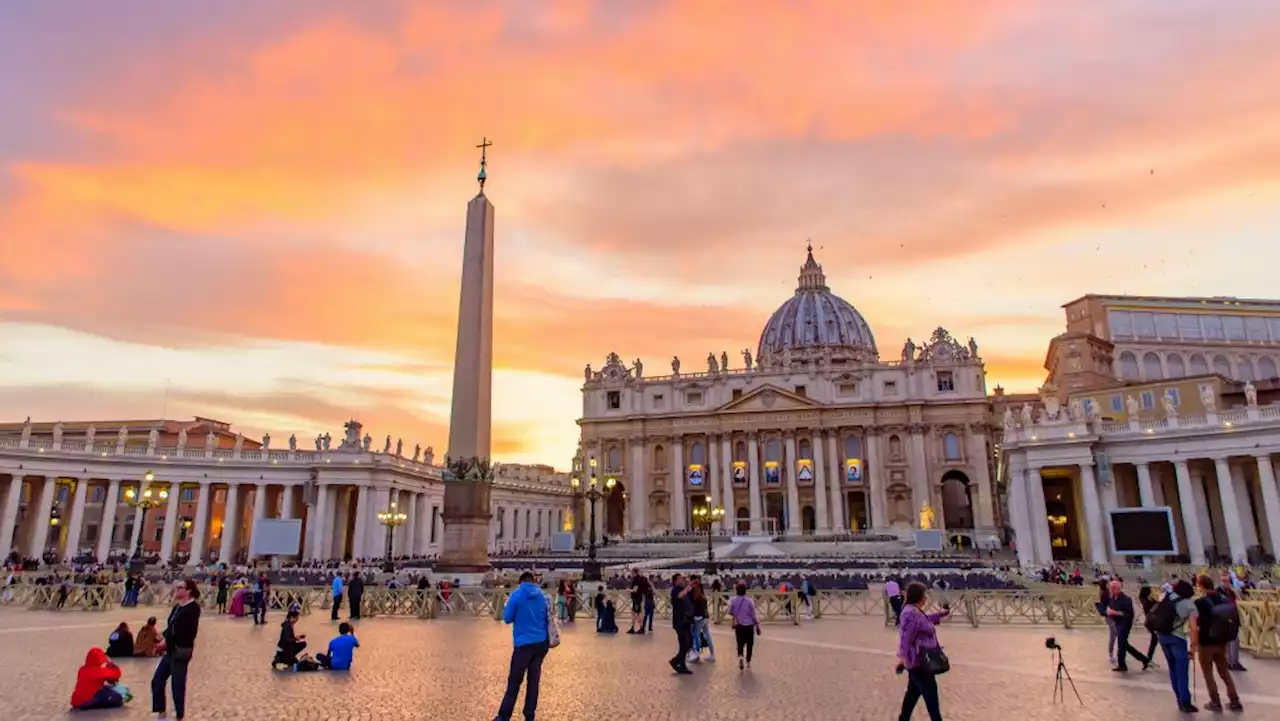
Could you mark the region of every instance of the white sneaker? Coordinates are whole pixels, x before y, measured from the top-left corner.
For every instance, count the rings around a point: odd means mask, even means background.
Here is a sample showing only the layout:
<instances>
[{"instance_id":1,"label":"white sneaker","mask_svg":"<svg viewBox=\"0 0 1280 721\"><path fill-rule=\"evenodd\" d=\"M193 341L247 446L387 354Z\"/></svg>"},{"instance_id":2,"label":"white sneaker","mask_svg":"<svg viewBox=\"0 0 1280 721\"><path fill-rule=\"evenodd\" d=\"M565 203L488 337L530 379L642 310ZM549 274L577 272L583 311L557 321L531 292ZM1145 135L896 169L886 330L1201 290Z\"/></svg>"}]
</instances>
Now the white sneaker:
<instances>
[{"instance_id":1,"label":"white sneaker","mask_svg":"<svg viewBox=\"0 0 1280 721\"><path fill-rule=\"evenodd\" d=\"M716 658L714 652L710 652L709 657L707 659L708 662L715 662Z\"/></svg>"}]
</instances>

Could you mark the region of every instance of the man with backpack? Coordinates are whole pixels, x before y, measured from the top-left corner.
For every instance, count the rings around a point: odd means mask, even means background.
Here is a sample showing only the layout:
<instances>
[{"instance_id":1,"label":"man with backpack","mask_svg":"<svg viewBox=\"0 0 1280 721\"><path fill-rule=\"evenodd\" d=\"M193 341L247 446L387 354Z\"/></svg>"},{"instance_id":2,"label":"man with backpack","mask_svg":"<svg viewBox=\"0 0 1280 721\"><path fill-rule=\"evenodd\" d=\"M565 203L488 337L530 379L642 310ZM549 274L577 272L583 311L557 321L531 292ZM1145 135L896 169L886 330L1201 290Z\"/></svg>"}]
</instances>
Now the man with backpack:
<instances>
[{"instance_id":1,"label":"man with backpack","mask_svg":"<svg viewBox=\"0 0 1280 721\"><path fill-rule=\"evenodd\" d=\"M1199 663L1210 699L1207 709L1213 711L1223 710L1218 688L1213 672L1215 667L1226 688L1229 710L1240 711L1244 709L1239 700L1227 658L1227 646L1238 637L1239 618L1236 606L1217 589L1209 575L1200 575L1196 581L1204 596L1195 602L1196 612L1192 622L1191 649L1192 656L1199 654Z\"/></svg>"},{"instance_id":2,"label":"man with backpack","mask_svg":"<svg viewBox=\"0 0 1280 721\"><path fill-rule=\"evenodd\" d=\"M1194 592L1190 582L1180 579L1152 609L1145 619L1146 628L1157 635L1168 666L1170 681L1180 711L1187 713L1198 712L1197 708L1191 703L1190 690L1190 648L1188 642L1188 622L1197 614L1197 607L1192 598Z\"/></svg>"}]
</instances>

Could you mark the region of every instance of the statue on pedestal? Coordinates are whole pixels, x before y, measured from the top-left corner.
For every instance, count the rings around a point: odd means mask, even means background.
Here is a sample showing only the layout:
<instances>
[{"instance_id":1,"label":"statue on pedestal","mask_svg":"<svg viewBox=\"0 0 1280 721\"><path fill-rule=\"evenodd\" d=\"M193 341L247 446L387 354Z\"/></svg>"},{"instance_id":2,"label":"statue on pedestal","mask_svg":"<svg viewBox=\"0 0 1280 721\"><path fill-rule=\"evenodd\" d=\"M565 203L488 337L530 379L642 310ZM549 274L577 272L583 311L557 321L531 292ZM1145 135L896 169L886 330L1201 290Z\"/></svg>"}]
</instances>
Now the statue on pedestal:
<instances>
[{"instance_id":1,"label":"statue on pedestal","mask_svg":"<svg viewBox=\"0 0 1280 721\"><path fill-rule=\"evenodd\" d=\"M1078 423L1084 422L1086 419L1084 405L1081 399L1077 398L1072 398L1069 402L1069 414L1071 421Z\"/></svg>"},{"instance_id":2,"label":"statue on pedestal","mask_svg":"<svg viewBox=\"0 0 1280 721\"><path fill-rule=\"evenodd\" d=\"M584 372L584 378L586 382L591 382L593 373L590 363L585 365Z\"/></svg>"},{"instance_id":3,"label":"statue on pedestal","mask_svg":"<svg viewBox=\"0 0 1280 721\"><path fill-rule=\"evenodd\" d=\"M679 375L681 365L678 356L673 356L673 359L671 363L671 367L674 375Z\"/></svg>"},{"instance_id":4,"label":"statue on pedestal","mask_svg":"<svg viewBox=\"0 0 1280 721\"><path fill-rule=\"evenodd\" d=\"M976 359L978 358L978 346L974 338L970 336L968 343L968 347L971 358Z\"/></svg>"},{"instance_id":5,"label":"statue on pedestal","mask_svg":"<svg viewBox=\"0 0 1280 721\"><path fill-rule=\"evenodd\" d=\"M908 338L903 346L901 359L903 363L911 363L915 358L916 347L911 338Z\"/></svg>"},{"instance_id":6,"label":"statue on pedestal","mask_svg":"<svg viewBox=\"0 0 1280 721\"><path fill-rule=\"evenodd\" d=\"M235 436L234 446L234 450L237 455L242 451L243 447L244 438L242 433L237 432Z\"/></svg>"},{"instance_id":7,"label":"statue on pedestal","mask_svg":"<svg viewBox=\"0 0 1280 721\"><path fill-rule=\"evenodd\" d=\"M717 373L718 369L717 362L715 357L713 353L709 353L707 357L708 368L708 372L713 374Z\"/></svg>"},{"instance_id":8,"label":"statue on pedestal","mask_svg":"<svg viewBox=\"0 0 1280 721\"><path fill-rule=\"evenodd\" d=\"M206 452L212 452L215 446L216 440L216 435L212 430L207 433L205 441L205 448Z\"/></svg>"},{"instance_id":9,"label":"statue on pedestal","mask_svg":"<svg viewBox=\"0 0 1280 721\"><path fill-rule=\"evenodd\" d=\"M633 363L634 375L637 380L643 377L643 364L641 358L636 358Z\"/></svg>"},{"instance_id":10,"label":"statue on pedestal","mask_svg":"<svg viewBox=\"0 0 1280 721\"><path fill-rule=\"evenodd\" d=\"M414 463L418 463L420 458L421 452L421 448L420 444L415 444L414 453L412 459Z\"/></svg>"},{"instance_id":11,"label":"statue on pedestal","mask_svg":"<svg viewBox=\"0 0 1280 721\"><path fill-rule=\"evenodd\" d=\"M728 356L726 351L722 351L720 359L720 368L725 371L729 370L728 369Z\"/></svg>"},{"instance_id":12,"label":"statue on pedestal","mask_svg":"<svg viewBox=\"0 0 1280 721\"><path fill-rule=\"evenodd\" d=\"M96 428L94 425L90 425L86 431L86 438L85 443L87 451L91 452L93 451L96 433Z\"/></svg>"},{"instance_id":13,"label":"statue on pedestal","mask_svg":"<svg viewBox=\"0 0 1280 721\"><path fill-rule=\"evenodd\" d=\"M158 443L158 429L152 429L148 435L148 448L151 452L155 449Z\"/></svg>"},{"instance_id":14,"label":"statue on pedestal","mask_svg":"<svg viewBox=\"0 0 1280 721\"><path fill-rule=\"evenodd\" d=\"M1136 419L1140 412L1140 407L1139 403L1133 395L1128 395L1125 401L1127 414L1130 419Z\"/></svg>"},{"instance_id":15,"label":"statue on pedestal","mask_svg":"<svg viewBox=\"0 0 1280 721\"><path fill-rule=\"evenodd\" d=\"M403 439L397 439L395 454L396 457L402 457L403 443Z\"/></svg>"},{"instance_id":16,"label":"statue on pedestal","mask_svg":"<svg viewBox=\"0 0 1280 721\"><path fill-rule=\"evenodd\" d=\"M1165 394L1162 399L1163 407L1166 417L1176 417L1178 413L1177 409L1173 402L1173 398L1169 395Z\"/></svg>"},{"instance_id":17,"label":"statue on pedestal","mask_svg":"<svg viewBox=\"0 0 1280 721\"><path fill-rule=\"evenodd\" d=\"M322 437L322 441L323 451L329 452L331 448L331 435L327 432L325 432Z\"/></svg>"},{"instance_id":18,"label":"statue on pedestal","mask_svg":"<svg viewBox=\"0 0 1280 721\"><path fill-rule=\"evenodd\" d=\"M365 452L369 452L371 448L372 438L370 433L366 433L362 440L362 447Z\"/></svg>"},{"instance_id":19,"label":"statue on pedestal","mask_svg":"<svg viewBox=\"0 0 1280 721\"><path fill-rule=\"evenodd\" d=\"M1199 393L1201 402L1207 413L1216 413L1217 398L1212 384L1205 383L1199 386Z\"/></svg>"},{"instance_id":20,"label":"statue on pedestal","mask_svg":"<svg viewBox=\"0 0 1280 721\"><path fill-rule=\"evenodd\" d=\"M63 438L63 425L61 421L56 421L52 429L53 443L56 445L60 445Z\"/></svg>"},{"instance_id":21,"label":"statue on pedestal","mask_svg":"<svg viewBox=\"0 0 1280 721\"><path fill-rule=\"evenodd\" d=\"M270 447L271 439L269 432L264 434L262 438L262 449L264 452L269 451Z\"/></svg>"},{"instance_id":22,"label":"statue on pedestal","mask_svg":"<svg viewBox=\"0 0 1280 721\"><path fill-rule=\"evenodd\" d=\"M1256 386L1250 381L1246 381L1244 388L1244 392L1246 399L1247 408L1256 408L1258 405Z\"/></svg>"},{"instance_id":23,"label":"statue on pedestal","mask_svg":"<svg viewBox=\"0 0 1280 721\"><path fill-rule=\"evenodd\" d=\"M20 442L22 447L28 447L32 432L32 423L29 415L24 422L22 429Z\"/></svg>"},{"instance_id":24,"label":"statue on pedestal","mask_svg":"<svg viewBox=\"0 0 1280 721\"><path fill-rule=\"evenodd\" d=\"M425 452L424 461L427 465L433 465L434 455L434 451L432 446L428 446Z\"/></svg>"},{"instance_id":25,"label":"statue on pedestal","mask_svg":"<svg viewBox=\"0 0 1280 721\"><path fill-rule=\"evenodd\" d=\"M1006 431L1012 431L1015 426L1014 416L1011 408L1006 407L1003 414L1003 426Z\"/></svg>"},{"instance_id":26,"label":"statue on pedestal","mask_svg":"<svg viewBox=\"0 0 1280 721\"><path fill-rule=\"evenodd\" d=\"M921 530L930 530L935 528L936 520L936 516L934 511L928 503L924 503L921 508L919 514L919 526Z\"/></svg>"},{"instance_id":27,"label":"statue on pedestal","mask_svg":"<svg viewBox=\"0 0 1280 721\"><path fill-rule=\"evenodd\" d=\"M296 434L291 434L289 441L289 450L292 452L296 452L297 448L297 441Z\"/></svg>"},{"instance_id":28,"label":"statue on pedestal","mask_svg":"<svg viewBox=\"0 0 1280 721\"><path fill-rule=\"evenodd\" d=\"M178 436L178 448L181 450L186 448L188 438L187 429L184 427L180 429Z\"/></svg>"},{"instance_id":29,"label":"statue on pedestal","mask_svg":"<svg viewBox=\"0 0 1280 721\"><path fill-rule=\"evenodd\" d=\"M748 371L752 370L752 366L753 360L751 352L748 347L742 350L742 355L744 362L745 369Z\"/></svg>"},{"instance_id":30,"label":"statue on pedestal","mask_svg":"<svg viewBox=\"0 0 1280 721\"><path fill-rule=\"evenodd\" d=\"M315 438L315 449L318 453L323 450L323 435L318 434Z\"/></svg>"},{"instance_id":31,"label":"statue on pedestal","mask_svg":"<svg viewBox=\"0 0 1280 721\"><path fill-rule=\"evenodd\" d=\"M384 448L382 452L384 454L389 454L391 446L392 440L390 435L388 434L385 439Z\"/></svg>"},{"instance_id":32,"label":"statue on pedestal","mask_svg":"<svg viewBox=\"0 0 1280 721\"><path fill-rule=\"evenodd\" d=\"M1029 428L1033 425L1032 406L1028 403L1024 403L1021 409L1021 420L1024 428Z\"/></svg>"}]
</instances>

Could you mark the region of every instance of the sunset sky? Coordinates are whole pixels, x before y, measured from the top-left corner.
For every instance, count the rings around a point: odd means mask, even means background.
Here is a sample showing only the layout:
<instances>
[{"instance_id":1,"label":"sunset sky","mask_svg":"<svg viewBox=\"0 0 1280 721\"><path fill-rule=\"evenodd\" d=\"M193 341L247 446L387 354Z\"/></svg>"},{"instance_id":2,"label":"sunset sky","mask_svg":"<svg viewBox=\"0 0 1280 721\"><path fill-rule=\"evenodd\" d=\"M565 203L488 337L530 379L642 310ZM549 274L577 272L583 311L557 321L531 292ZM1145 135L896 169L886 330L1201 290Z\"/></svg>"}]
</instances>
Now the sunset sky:
<instances>
[{"instance_id":1,"label":"sunset sky","mask_svg":"<svg viewBox=\"0 0 1280 721\"><path fill-rule=\"evenodd\" d=\"M1026 391L1039 385L1047 340L1063 328L1062 304L1087 292L1275 297L1280 229L1280 4L1274 0L1065 2L787 0L504 0L441 1L223 0L215 2L45 0L4 4L0 23L0 421L215 417L251 435L309 438L356 416L377 439L389 434L445 452L465 203L474 195L480 137L492 138L487 193L496 207L495 458L567 467L576 444L582 368L613 351L664 372L673 354L696 366L707 352L754 347L767 316L792 293L808 237L832 287L867 317L885 358L895 359L907 335L921 341L938 325L980 343L991 385Z\"/></svg>"}]
</instances>

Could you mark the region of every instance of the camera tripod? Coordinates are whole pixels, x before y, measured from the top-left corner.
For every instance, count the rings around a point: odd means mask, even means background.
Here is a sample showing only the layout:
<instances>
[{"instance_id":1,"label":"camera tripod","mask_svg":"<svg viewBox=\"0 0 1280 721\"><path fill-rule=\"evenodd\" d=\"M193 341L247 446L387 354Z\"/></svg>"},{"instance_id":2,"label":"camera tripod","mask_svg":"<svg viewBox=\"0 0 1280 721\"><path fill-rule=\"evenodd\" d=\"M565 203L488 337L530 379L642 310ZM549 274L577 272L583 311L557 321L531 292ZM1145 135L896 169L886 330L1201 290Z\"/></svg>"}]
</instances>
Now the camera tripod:
<instances>
[{"instance_id":1,"label":"camera tripod","mask_svg":"<svg viewBox=\"0 0 1280 721\"><path fill-rule=\"evenodd\" d=\"M1056 674L1053 701L1054 703L1065 702L1065 691L1063 683L1064 678L1071 688L1081 706L1084 705L1064 660L1061 646L1056 646L1053 650L1056 654Z\"/></svg>"}]
</instances>

